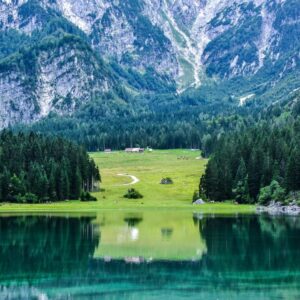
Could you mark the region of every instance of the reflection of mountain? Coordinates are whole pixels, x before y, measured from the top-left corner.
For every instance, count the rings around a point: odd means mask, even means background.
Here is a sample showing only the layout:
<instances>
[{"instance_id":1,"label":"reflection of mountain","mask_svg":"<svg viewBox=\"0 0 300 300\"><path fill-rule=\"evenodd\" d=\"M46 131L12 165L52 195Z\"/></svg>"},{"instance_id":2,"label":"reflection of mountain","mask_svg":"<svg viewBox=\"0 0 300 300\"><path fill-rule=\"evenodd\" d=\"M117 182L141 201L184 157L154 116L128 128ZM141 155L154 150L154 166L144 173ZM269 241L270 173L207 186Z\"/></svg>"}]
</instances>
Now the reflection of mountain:
<instances>
[{"instance_id":1,"label":"reflection of mountain","mask_svg":"<svg viewBox=\"0 0 300 300\"><path fill-rule=\"evenodd\" d=\"M199 235L198 231L193 222L190 213L163 212L158 214L157 212L144 212L143 214L113 213L106 213L99 215L96 222L102 224L101 229L101 242L95 253L95 258L100 258L125 259L130 261L134 258L139 258L158 260L199 260L206 251L205 241Z\"/></svg>"}]
</instances>

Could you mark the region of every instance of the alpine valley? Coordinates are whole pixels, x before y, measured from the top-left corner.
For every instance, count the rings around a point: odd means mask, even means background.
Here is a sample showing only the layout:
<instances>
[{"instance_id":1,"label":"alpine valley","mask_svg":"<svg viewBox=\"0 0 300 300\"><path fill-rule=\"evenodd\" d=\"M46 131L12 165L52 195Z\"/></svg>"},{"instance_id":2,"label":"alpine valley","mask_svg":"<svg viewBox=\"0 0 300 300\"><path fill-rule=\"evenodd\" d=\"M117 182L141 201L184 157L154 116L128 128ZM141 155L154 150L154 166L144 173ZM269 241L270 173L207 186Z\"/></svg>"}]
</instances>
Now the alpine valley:
<instances>
[{"instance_id":1,"label":"alpine valley","mask_svg":"<svg viewBox=\"0 0 300 300\"><path fill-rule=\"evenodd\" d=\"M261 110L271 104L284 102L293 97L300 85L300 6L298 0L176 0L89 0L0 0L0 128L18 126L23 129L23 123L36 131L60 133L70 138L84 143L92 150L108 147L119 148L130 145L152 146L161 148L193 146L200 147L200 142L210 134L224 130L236 123L236 111L243 115ZM211 120L217 116L224 121L215 123Z\"/></svg>"},{"instance_id":2,"label":"alpine valley","mask_svg":"<svg viewBox=\"0 0 300 300\"><path fill-rule=\"evenodd\" d=\"M0 299L57 300L61 299L176 300L300 300L300 0L0 0Z\"/></svg>"}]
</instances>

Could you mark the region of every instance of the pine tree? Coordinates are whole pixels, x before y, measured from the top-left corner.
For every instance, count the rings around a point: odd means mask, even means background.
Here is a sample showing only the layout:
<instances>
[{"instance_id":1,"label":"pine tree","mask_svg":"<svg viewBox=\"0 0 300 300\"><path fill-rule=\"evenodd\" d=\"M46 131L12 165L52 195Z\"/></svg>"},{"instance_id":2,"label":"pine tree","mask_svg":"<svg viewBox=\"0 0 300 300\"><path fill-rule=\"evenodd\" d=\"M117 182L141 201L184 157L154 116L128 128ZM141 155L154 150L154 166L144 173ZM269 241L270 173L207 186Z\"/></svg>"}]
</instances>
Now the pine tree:
<instances>
[{"instance_id":1,"label":"pine tree","mask_svg":"<svg viewBox=\"0 0 300 300\"><path fill-rule=\"evenodd\" d=\"M290 156L288 162L285 179L285 183L286 187L289 191L295 191L297 188L297 183L296 179L297 175L295 156L295 151L293 151Z\"/></svg>"},{"instance_id":2,"label":"pine tree","mask_svg":"<svg viewBox=\"0 0 300 300\"><path fill-rule=\"evenodd\" d=\"M4 168L4 170L2 174L1 175L1 189L2 199L1 197L2 202L8 201L7 200L9 193L10 177L11 177L10 174L6 168Z\"/></svg>"},{"instance_id":3,"label":"pine tree","mask_svg":"<svg viewBox=\"0 0 300 300\"><path fill-rule=\"evenodd\" d=\"M48 188L48 192L49 200L53 201L57 201L58 200L57 191L56 179L57 169L56 165L54 161L55 160L51 160L50 162L49 171L49 177Z\"/></svg>"},{"instance_id":4,"label":"pine tree","mask_svg":"<svg viewBox=\"0 0 300 300\"><path fill-rule=\"evenodd\" d=\"M241 204L249 203L250 201L248 183L248 178L247 176L243 179L237 182L236 186L233 190L233 193L235 197L235 201Z\"/></svg>"},{"instance_id":5,"label":"pine tree","mask_svg":"<svg viewBox=\"0 0 300 300\"><path fill-rule=\"evenodd\" d=\"M70 198L76 200L78 200L80 197L81 193L82 181L80 172L78 166L75 173L71 178L70 187Z\"/></svg>"},{"instance_id":6,"label":"pine tree","mask_svg":"<svg viewBox=\"0 0 300 300\"><path fill-rule=\"evenodd\" d=\"M236 188L239 182L244 181L247 176L247 171L245 162L243 158L240 159L239 167L238 167L234 181L234 188Z\"/></svg>"},{"instance_id":7,"label":"pine tree","mask_svg":"<svg viewBox=\"0 0 300 300\"><path fill-rule=\"evenodd\" d=\"M23 181L14 174L10 179L9 190L9 194L13 196L22 195L25 193L25 187Z\"/></svg>"},{"instance_id":8,"label":"pine tree","mask_svg":"<svg viewBox=\"0 0 300 300\"><path fill-rule=\"evenodd\" d=\"M256 200L257 197L259 193L259 191L261 187L262 168L263 154L261 150L259 149L254 149L254 150L251 156L249 165L248 174L248 180L249 194L252 199Z\"/></svg>"},{"instance_id":9,"label":"pine tree","mask_svg":"<svg viewBox=\"0 0 300 300\"><path fill-rule=\"evenodd\" d=\"M214 160L210 160L208 164L206 170L205 177L203 177L202 182L203 186L200 187L205 191L206 198L210 200L218 201L220 196L219 193L218 188L219 180L218 175L219 175L217 166Z\"/></svg>"}]
</instances>

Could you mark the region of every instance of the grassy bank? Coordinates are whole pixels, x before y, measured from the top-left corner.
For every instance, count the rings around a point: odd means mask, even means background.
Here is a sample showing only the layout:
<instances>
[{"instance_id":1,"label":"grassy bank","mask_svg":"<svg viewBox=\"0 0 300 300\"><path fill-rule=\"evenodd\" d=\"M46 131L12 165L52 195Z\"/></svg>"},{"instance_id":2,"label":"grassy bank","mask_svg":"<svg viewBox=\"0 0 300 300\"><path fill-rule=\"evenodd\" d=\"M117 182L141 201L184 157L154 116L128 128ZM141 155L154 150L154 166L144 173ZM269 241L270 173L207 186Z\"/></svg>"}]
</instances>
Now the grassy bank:
<instances>
[{"instance_id":1,"label":"grassy bank","mask_svg":"<svg viewBox=\"0 0 300 300\"><path fill-rule=\"evenodd\" d=\"M137 154L130 154L122 152L104 153L103 152L91 153L91 156L101 168L102 183L101 187L103 191L94 194L98 201L96 202L84 203L76 201L69 201L60 203L28 205L5 204L0 206L0 212L90 212L105 209L150 209L174 209L195 210L207 213L245 213L254 211L254 207L249 205L245 206L228 203L213 203L195 207L191 204L193 192L198 187L199 179L203 172L207 161L199 157L199 151L181 150L156 150L156 151ZM145 198L138 200L129 200L122 197L130 187L137 189ZM160 182L163 177L171 177L174 182L172 185L161 185ZM133 185L129 185L133 180L129 175L133 176L140 181Z\"/></svg>"}]
</instances>

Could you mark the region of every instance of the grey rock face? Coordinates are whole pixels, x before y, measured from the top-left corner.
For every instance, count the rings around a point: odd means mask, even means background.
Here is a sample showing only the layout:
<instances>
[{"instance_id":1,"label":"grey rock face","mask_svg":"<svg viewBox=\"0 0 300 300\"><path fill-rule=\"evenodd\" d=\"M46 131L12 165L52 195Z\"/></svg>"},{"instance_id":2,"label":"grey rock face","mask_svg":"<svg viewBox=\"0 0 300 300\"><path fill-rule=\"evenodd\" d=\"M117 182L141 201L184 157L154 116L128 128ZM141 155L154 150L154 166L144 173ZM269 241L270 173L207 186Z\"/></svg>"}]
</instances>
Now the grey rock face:
<instances>
[{"instance_id":1,"label":"grey rock face","mask_svg":"<svg viewBox=\"0 0 300 300\"><path fill-rule=\"evenodd\" d=\"M141 70L149 66L154 67L158 72L167 73L176 79L179 89L184 89L190 86L200 86L207 68L211 74L229 78L241 75L253 74L263 67L267 57L275 61L279 59L276 47L284 38L278 30L278 26L296 25L298 13L292 15L286 14L288 5L291 0L280 1L262 0L251 1L239 0L212 0L202 1L188 0L172 1L162 0L116 1L98 0L88 1L78 0L74 1L68 0L42 0L39 4L45 12L56 11L91 37L93 47L106 57L113 57L124 64L129 63ZM42 21L41 13L34 12L30 15L22 13L25 6L32 2L31 0L7 1L1 0L0 5L0 18L3 28L14 28L30 33L41 25ZM243 35L246 39L238 40L238 35ZM219 70L214 70L217 64L222 65Z\"/></svg>"},{"instance_id":2,"label":"grey rock face","mask_svg":"<svg viewBox=\"0 0 300 300\"><path fill-rule=\"evenodd\" d=\"M0 73L0 88L1 94L0 117L0 128L6 127L15 124L21 120L27 123L32 121L36 119L36 111L39 109L34 100L34 95L30 88L24 84L23 76L19 71L15 71Z\"/></svg>"},{"instance_id":3,"label":"grey rock face","mask_svg":"<svg viewBox=\"0 0 300 300\"><path fill-rule=\"evenodd\" d=\"M36 69L34 74L28 74L27 70L17 67L11 67L5 72L0 73L0 91L1 96L0 115L0 128L20 122L29 123L46 116L52 111L62 114L71 114L76 108L80 104L87 102L93 95L108 90L110 84L105 77L101 78L101 67L95 59L82 50L78 49L70 44L64 44L61 48L40 51L36 59Z\"/></svg>"}]
</instances>

